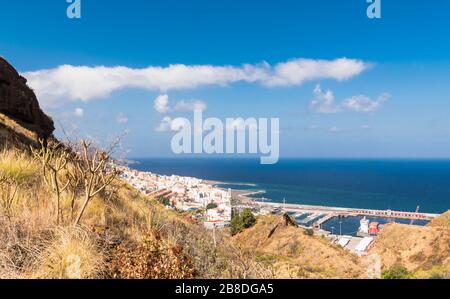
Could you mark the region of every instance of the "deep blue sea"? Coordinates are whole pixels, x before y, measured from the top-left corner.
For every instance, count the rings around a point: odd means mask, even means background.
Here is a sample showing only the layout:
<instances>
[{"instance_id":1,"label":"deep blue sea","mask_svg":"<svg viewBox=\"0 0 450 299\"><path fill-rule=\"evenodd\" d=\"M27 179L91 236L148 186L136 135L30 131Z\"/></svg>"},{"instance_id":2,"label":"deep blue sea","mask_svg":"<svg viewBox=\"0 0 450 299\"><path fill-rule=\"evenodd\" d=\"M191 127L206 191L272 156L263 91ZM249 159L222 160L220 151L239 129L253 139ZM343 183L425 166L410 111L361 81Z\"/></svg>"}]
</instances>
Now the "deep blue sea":
<instances>
[{"instance_id":1,"label":"deep blue sea","mask_svg":"<svg viewBox=\"0 0 450 299\"><path fill-rule=\"evenodd\" d=\"M367 160L345 159L340 160L326 159L285 159L274 165L260 165L258 159L228 158L175 158L173 159L133 159L139 163L130 166L136 169L166 175L174 174L224 182L222 187L249 190L264 190L262 194L255 195L255 198L269 198L273 201L282 202L284 197L288 203L379 209L392 209L406 211L414 211L419 204L421 212L440 213L450 210L450 160Z\"/></svg>"}]
</instances>

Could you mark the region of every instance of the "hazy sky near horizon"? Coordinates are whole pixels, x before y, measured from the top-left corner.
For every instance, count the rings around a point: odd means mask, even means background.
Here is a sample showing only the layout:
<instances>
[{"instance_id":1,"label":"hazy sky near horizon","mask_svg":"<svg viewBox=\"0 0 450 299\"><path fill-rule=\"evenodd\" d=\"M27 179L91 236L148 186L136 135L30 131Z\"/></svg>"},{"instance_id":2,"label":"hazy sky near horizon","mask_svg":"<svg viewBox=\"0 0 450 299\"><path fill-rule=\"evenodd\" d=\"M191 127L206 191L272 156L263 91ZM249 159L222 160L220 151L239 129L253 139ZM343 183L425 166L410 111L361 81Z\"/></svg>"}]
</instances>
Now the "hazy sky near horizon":
<instances>
[{"instance_id":1,"label":"hazy sky near horizon","mask_svg":"<svg viewBox=\"0 0 450 299\"><path fill-rule=\"evenodd\" d=\"M82 0L82 19L72 20L66 18L66 0L26 1L0 1L0 55L5 57L29 80L46 112L63 125L66 131L81 136L89 136L104 141L110 135L128 131L123 143L130 150L129 157L171 156L170 140L174 133L167 130L169 122L177 117L192 118L192 108L203 108L205 117L280 117L281 157L407 157L450 158L450 2L446 0L419 1L395 0L382 0L382 19L372 21L366 17L367 0L277 0L210 1L204 0L132 0L128 1Z\"/></svg>"}]
</instances>

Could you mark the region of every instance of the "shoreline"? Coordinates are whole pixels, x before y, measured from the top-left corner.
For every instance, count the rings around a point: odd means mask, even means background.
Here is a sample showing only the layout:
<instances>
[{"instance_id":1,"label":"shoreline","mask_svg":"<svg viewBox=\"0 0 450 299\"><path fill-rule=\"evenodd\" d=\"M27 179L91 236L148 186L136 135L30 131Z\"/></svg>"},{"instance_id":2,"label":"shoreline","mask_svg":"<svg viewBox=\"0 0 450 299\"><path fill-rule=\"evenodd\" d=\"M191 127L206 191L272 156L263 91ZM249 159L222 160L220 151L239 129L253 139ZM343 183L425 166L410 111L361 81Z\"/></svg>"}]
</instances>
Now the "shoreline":
<instances>
[{"instance_id":1,"label":"shoreline","mask_svg":"<svg viewBox=\"0 0 450 299\"><path fill-rule=\"evenodd\" d=\"M407 216L416 217L423 216L428 221L441 215L436 213L430 213L401 211L366 208L348 207L330 206L303 204L296 203L294 204L290 203L276 202L269 198L265 200L254 200L256 199L250 196L267 192L263 190L242 190L230 188L232 196L235 196L242 200L241 204L248 204L252 206L258 206L259 208L280 209L287 211L295 212L295 211L304 213L309 211L314 212L324 212L338 216L342 214L350 216L372 216L369 214L373 213L373 216L400 219L411 219ZM204 182L211 184L214 186L221 184L237 184L217 181L204 180ZM381 215L384 210L387 214L385 215ZM225 190L223 187L217 187ZM360 215L355 214L360 212Z\"/></svg>"},{"instance_id":2,"label":"shoreline","mask_svg":"<svg viewBox=\"0 0 450 299\"><path fill-rule=\"evenodd\" d=\"M424 213L420 212L418 213L406 211L394 211L387 209L379 209L369 208L351 207L329 206L295 203L289 203L277 202L270 198L260 199L257 200L250 195L264 194L266 190L245 190L233 188L226 188L217 185L241 185L258 187L256 183L250 183L228 182L215 180L199 179L204 183L225 191L230 190L233 199L238 199L239 205L247 205L260 208L273 209L282 208L280 209L307 211L321 211L326 210L335 213L347 213L350 211L374 211L380 213L380 211L386 211L394 213L399 213L420 214L427 218L432 219L442 214L433 213ZM154 173L160 176L165 176L160 174ZM184 178L189 176L180 176ZM146 171L138 171L142 173ZM191 178L198 179L193 177Z\"/></svg>"},{"instance_id":3,"label":"shoreline","mask_svg":"<svg viewBox=\"0 0 450 299\"><path fill-rule=\"evenodd\" d=\"M238 198L244 201L248 204L249 203L256 203L253 198L252 198L247 195L250 195L254 193L254 192L247 190L243 190L231 188L224 188L216 185L224 185L231 184L227 182L208 180L202 180L207 184L209 184L225 191L226 191L230 190L233 198L237 197Z\"/></svg>"}]
</instances>

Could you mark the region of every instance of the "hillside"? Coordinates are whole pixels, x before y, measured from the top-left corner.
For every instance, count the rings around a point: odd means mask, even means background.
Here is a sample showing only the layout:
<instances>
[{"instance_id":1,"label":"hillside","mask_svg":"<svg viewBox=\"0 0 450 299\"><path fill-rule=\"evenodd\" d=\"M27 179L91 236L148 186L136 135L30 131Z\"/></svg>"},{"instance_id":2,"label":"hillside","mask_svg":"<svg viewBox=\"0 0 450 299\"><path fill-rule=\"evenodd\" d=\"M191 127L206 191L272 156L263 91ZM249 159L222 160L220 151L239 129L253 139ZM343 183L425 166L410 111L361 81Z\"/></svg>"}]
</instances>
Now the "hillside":
<instances>
[{"instance_id":1,"label":"hillside","mask_svg":"<svg viewBox=\"0 0 450 299\"><path fill-rule=\"evenodd\" d=\"M447 211L447 212L443 214L439 217L434 219L430 222L429 226L432 227L450 227L450 211Z\"/></svg>"},{"instance_id":2,"label":"hillside","mask_svg":"<svg viewBox=\"0 0 450 299\"><path fill-rule=\"evenodd\" d=\"M78 180L58 196L50 180L49 170L44 173L41 160L27 151L23 151L14 147L9 147L0 151L0 278L205 278L261 278L272 277L270 269L257 261L249 254L243 253L230 242L228 236L220 232L216 233L216 247L211 233L193 220L190 215L168 210L154 199L143 195L119 179L115 179L109 186L90 200L79 223L75 222L78 214L82 209L84 194L83 186ZM69 159L67 169L57 174L60 182L65 181L77 162Z\"/></svg>"},{"instance_id":3,"label":"hillside","mask_svg":"<svg viewBox=\"0 0 450 299\"><path fill-rule=\"evenodd\" d=\"M382 260L383 270L400 266L405 267L410 271L416 273L417 278L442 277L450 278L450 228L448 225L448 211L446 214L433 221L429 226L423 227L398 224L390 224L386 225L377 239L373 247L370 251L371 254L378 254ZM445 221L447 221L447 226L441 226Z\"/></svg>"},{"instance_id":4,"label":"hillside","mask_svg":"<svg viewBox=\"0 0 450 299\"><path fill-rule=\"evenodd\" d=\"M339 247L331 245L327 240L317 237L307 235L303 229L298 228L291 226L282 225L278 227L270 238L268 237L272 229L279 223L284 221L280 216L264 216L259 218L255 226L241 233L234 237L234 242L243 249L249 252L253 252L257 260L273 265L275 276L283 278L361 278L365 276L365 271L362 260Z\"/></svg>"}]
</instances>

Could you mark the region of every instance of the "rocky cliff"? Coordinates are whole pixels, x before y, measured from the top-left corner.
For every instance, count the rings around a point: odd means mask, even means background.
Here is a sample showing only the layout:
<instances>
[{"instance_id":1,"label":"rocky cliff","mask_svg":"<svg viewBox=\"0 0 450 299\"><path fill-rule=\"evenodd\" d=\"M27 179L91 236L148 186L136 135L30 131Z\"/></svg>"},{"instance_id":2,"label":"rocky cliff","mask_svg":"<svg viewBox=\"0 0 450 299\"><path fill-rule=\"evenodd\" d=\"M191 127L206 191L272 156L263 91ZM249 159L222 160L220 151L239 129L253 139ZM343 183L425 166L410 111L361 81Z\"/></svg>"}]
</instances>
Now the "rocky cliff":
<instances>
[{"instance_id":1,"label":"rocky cliff","mask_svg":"<svg viewBox=\"0 0 450 299\"><path fill-rule=\"evenodd\" d=\"M53 120L42 111L37 100L35 93L27 85L27 80L18 73L4 58L0 57L0 112L10 118L19 123L20 125L36 134L37 137L45 139L49 138L52 134L54 130L54 125Z\"/></svg>"}]
</instances>

